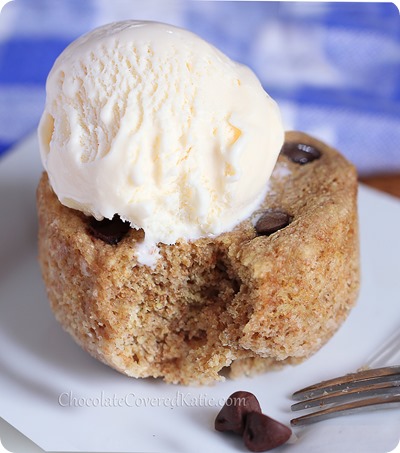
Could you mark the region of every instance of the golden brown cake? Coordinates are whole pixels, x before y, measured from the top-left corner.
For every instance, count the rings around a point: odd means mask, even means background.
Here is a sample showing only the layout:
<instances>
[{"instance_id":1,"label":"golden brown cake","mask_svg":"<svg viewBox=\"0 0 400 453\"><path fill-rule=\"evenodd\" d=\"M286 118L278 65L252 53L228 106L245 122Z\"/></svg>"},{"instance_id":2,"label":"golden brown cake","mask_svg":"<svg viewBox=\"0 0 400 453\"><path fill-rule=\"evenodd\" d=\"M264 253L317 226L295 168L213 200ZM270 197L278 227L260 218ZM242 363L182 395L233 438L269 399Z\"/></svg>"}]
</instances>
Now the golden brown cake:
<instances>
[{"instance_id":1,"label":"golden brown cake","mask_svg":"<svg viewBox=\"0 0 400 453\"><path fill-rule=\"evenodd\" d=\"M191 242L181 241L173 245L159 244L161 256L154 268L138 264L135 253L136 244L143 239L144 231L130 229L113 244L105 242L89 217L60 203L51 188L46 173L42 175L37 194L39 221L39 258L51 306L58 321L85 350L108 365L132 377L162 377L168 383L205 384L224 379L220 370L230 367L233 375L263 370L280 363L301 361L317 351L339 327L355 302L359 285L359 260L357 214L357 179L354 167L334 149L303 133L289 132L286 137L287 152L281 154L270 182L270 187L262 207L233 230L213 238L202 238ZM300 160L293 150L296 143L311 145L312 159Z\"/></svg>"}]
</instances>

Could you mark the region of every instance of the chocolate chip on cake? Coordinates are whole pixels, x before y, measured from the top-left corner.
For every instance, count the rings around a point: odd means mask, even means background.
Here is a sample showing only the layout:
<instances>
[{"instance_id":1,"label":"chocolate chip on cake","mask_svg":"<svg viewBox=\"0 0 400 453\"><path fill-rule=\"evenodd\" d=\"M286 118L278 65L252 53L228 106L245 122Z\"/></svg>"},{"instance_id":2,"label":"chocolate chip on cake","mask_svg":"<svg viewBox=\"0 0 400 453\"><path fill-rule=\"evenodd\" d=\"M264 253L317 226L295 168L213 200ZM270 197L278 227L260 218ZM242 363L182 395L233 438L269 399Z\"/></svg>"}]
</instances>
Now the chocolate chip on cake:
<instances>
[{"instance_id":1,"label":"chocolate chip on cake","mask_svg":"<svg viewBox=\"0 0 400 453\"><path fill-rule=\"evenodd\" d=\"M245 426L247 414L251 412L261 412L261 408L257 399L252 393L244 391L237 391L229 397L216 418L215 423L215 429L222 432L229 431L240 434L243 433Z\"/></svg>"},{"instance_id":2,"label":"chocolate chip on cake","mask_svg":"<svg viewBox=\"0 0 400 453\"><path fill-rule=\"evenodd\" d=\"M114 245L121 241L121 240L129 230L130 226L129 222L122 221L120 217L116 213L111 220L106 218L98 222L95 218L90 219L89 230L90 234L99 239L111 245Z\"/></svg>"},{"instance_id":3,"label":"chocolate chip on cake","mask_svg":"<svg viewBox=\"0 0 400 453\"><path fill-rule=\"evenodd\" d=\"M301 165L309 163L321 157L321 152L313 146L301 143L289 142L285 142L282 148L281 153L287 157L292 161Z\"/></svg>"},{"instance_id":4,"label":"chocolate chip on cake","mask_svg":"<svg viewBox=\"0 0 400 453\"><path fill-rule=\"evenodd\" d=\"M292 218L288 213L282 210L278 209L267 209L261 216L256 223L255 228L257 235L269 235L287 226L291 222Z\"/></svg>"},{"instance_id":5,"label":"chocolate chip on cake","mask_svg":"<svg viewBox=\"0 0 400 453\"><path fill-rule=\"evenodd\" d=\"M261 413L256 412L252 412L247 415L245 429L243 435L243 439L246 446L250 451L257 452L262 452L270 450L286 443L292 435L292 432L290 428L275 420Z\"/></svg>"}]
</instances>

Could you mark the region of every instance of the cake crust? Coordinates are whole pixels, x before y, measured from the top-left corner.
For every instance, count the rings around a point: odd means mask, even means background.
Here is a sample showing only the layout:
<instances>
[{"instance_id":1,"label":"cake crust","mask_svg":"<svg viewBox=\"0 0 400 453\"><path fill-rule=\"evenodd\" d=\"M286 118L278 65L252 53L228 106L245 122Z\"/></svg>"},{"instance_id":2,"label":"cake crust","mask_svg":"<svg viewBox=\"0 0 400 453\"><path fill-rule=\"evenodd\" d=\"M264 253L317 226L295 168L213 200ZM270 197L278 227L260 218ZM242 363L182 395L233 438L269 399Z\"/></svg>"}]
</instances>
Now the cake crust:
<instances>
[{"instance_id":1,"label":"cake crust","mask_svg":"<svg viewBox=\"0 0 400 453\"><path fill-rule=\"evenodd\" d=\"M121 372L134 377L161 377L168 383L205 384L224 379L222 370L230 371L232 376L264 370L279 364L302 361L320 349L339 327L356 301L359 284L359 257L357 211L357 177L355 169L340 153L314 138L299 132L287 132L285 142L299 142L311 145L321 151L321 157L305 165L299 165L281 154L270 181L270 189L261 208L233 230L213 238L202 238L191 242L179 241L173 245L159 244L161 256L154 268L138 264L134 250L144 236L144 231L131 229L116 246L108 244L90 234L89 219L83 213L63 206L52 191L46 173L42 175L37 192L39 227L39 260L51 307L58 321L86 351L98 359ZM291 218L289 225L269 235L258 235L254 226L256 221L267 208L283 209Z\"/></svg>"}]
</instances>

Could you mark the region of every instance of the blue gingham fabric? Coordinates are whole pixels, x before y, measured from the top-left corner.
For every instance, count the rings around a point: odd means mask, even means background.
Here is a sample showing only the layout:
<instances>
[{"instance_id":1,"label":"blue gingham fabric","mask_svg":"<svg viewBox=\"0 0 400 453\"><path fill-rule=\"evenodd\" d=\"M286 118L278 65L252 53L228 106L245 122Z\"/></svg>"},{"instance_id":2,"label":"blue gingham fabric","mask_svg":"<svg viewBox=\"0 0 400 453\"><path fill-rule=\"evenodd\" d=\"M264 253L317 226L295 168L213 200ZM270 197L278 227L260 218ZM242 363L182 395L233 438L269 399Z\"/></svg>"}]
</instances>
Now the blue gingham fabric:
<instances>
[{"instance_id":1,"label":"blue gingham fabric","mask_svg":"<svg viewBox=\"0 0 400 453\"><path fill-rule=\"evenodd\" d=\"M44 105L46 76L58 54L75 38L97 26L117 20L140 19L161 21L187 28L212 43L233 59L249 66L254 70L266 90L280 104L286 129L297 129L313 134L338 148L356 164L360 173L375 173L387 171L400 171L400 18L398 9L392 3L348 3L254 2L153 0L14 0L4 6L0 16L0 154L6 153L9 148L36 128Z\"/></svg>"}]
</instances>

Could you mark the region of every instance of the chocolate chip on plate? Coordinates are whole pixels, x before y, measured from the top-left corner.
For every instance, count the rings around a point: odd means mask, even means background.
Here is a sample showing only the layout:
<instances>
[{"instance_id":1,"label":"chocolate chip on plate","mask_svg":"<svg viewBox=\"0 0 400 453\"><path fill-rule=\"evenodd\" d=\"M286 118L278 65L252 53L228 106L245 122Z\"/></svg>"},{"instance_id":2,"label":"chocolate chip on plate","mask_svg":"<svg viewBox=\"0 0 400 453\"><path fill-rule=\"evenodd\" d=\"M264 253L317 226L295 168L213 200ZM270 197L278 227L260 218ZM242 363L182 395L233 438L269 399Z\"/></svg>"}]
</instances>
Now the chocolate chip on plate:
<instances>
[{"instance_id":1,"label":"chocolate chip on plate","mask_svg":"<svg viewBox=\"0 0 400 453\"><path fill-rule=\"evenodd\" d=\"M261 413L256 412L247 413L245 429L243 435L243 439L246 446L250 451L257 452L262 452L270 450L279 446L287 442L291 436L292 432L290 428L275 420Z\"/></svg>"},{"instance_id":2,"label":"chocolate chip on plate","mask_svg":"<svg viewBox=\"0 0 400 453\"><path fill-rule=\"evenodd\" d=\"M252 393L244 391L237 391L229 397L216 418L215 423L215 429L222 432L226 431L230 431L235 433L242 434L245 428L246 418L247 414L254 412L261 413L261 407L256 397Z\"/></svg>"},{"instance_id":3,"label":"chocolate chip on plate","mask_svg":"<svg viewBox=\"0 0 400 453\"><path fill-rule=\"evenodd\" d=\"M281 153L287 157L292 161L301 165L309 163L321 157L321 152L317 149L311 145L301 143L289 142L285 142L282 148Z\"/></svg>"},{"instance_id":4,"label":"chocolate chip on plate","mask_svg":"<svg viewBox=\"0 0 400 453\"><path fill-rule=\"evenodd\" d=\"M289 214L282 210L278 209L271 209L264 210L264 212L261 216L256 223L255 228L257 235L269 235L287 226L291 222L292 218Z\"/></svg>"},{"instance_id":5,"label":"chocolate chip on plate","mask_svg":"<svg viewBox=\"0 0 400 453\"><path fill-rule=\"evenodd\" d=\"M99 239L111 245L114 245L121 241L121 240L130 229L130 223L122 221L120 217L116 213L111 220L106 218L100 221L99 221L94 218L90 219L89 230L90 234Z\"/></svg>"}]
</instances>

